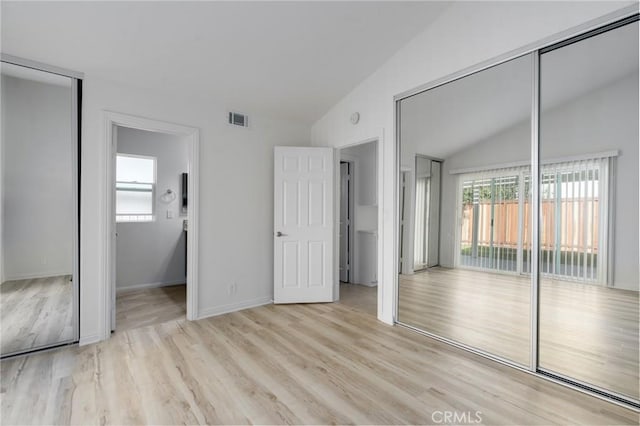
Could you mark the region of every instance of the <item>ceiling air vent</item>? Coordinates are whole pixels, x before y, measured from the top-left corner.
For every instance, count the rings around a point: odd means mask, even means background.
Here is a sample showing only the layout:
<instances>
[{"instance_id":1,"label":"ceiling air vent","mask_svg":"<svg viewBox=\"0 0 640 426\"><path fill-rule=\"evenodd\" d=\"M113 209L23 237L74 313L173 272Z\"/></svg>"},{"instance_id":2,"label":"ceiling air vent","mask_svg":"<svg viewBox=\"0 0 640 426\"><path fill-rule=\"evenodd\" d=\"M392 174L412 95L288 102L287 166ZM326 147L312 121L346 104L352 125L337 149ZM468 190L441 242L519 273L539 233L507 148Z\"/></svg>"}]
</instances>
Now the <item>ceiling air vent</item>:
<instances>
[{"instance_id":1,"label":"ceiling air vent","mask_svg":"<svg viewBox=\"0 0 640 426\"><path fill-rule=\"evenodd\" d=\"M248 127L248 116L243 114L233 112L229 112L228 118L229 124L235 125L243 127Z\"/></svg>"}]
</instances>

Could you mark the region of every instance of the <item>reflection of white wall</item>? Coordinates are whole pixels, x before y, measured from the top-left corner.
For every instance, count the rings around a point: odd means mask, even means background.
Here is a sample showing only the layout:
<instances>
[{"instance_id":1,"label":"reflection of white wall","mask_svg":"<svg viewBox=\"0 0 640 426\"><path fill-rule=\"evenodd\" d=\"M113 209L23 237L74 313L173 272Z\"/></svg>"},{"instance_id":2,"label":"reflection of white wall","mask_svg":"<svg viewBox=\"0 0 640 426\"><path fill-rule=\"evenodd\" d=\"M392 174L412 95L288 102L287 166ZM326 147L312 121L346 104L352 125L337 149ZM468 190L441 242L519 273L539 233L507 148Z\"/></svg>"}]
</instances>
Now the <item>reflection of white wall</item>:
<instances>
[{"instance_id":1,"label":"reflection of white wall","mask_svg":"<svg viewBox=\"0 0 640 426\"><path fill-rule=\"evenodd\" d=\"M355 229L353 233L354 240L353 244L355 249L353 255L353 276L350 282L368 285L375 285L377 281L377 228L378 224L377 187L377 142L368 143L340 150L340 157L342 161L351 161L355 169L352 173L354 185L354 210L353 221Z\"/></svg>"},{"instance_id":2,"label":"reflection of white wall","mask_svg":"<svg viewBox=\"0 0 640 426\"><path fill-rule=\"evenodd\" d=\"M73 267L73 210L71 116L71 88L65 87L2 75L2 229L3 280L71 274Z\"/></svg>"},{"instance_id":3,"label":"reflection of white wall","mask_svg":"<svg viewBox=\"0 0 640 426\"><path fill-rule=\"evenodd\" d=\"M638 216L638 113L637 95L638 91L638 74L634 74L612 85L596 90L568 103L542 112L541 119L541 158L558 158L614 150L620 150L615 176L617 200L615 208L614 287L638 289ZM449 174L450 170L495 165L517 161L528 161L530 157L530 123L526 121L512 127L488 139L478 143L446 159L444 163L442 209L441 264L452 267L454 258L457 182L457 176Z\"/></svg>"},{"instance_id":4,"label":"reflection of white wall","mask_svg":"<svg viewBox=\"0 0 640 426\"><path fill-rule=\"evenodd\" d=\"M185 283L185 252L186 242L183 230L183 221L186 217L180 215L181 174L188 171L188 144L177 136L121 127L117 131L117 147L118 153L152 156L157 158L156 167L155 222L117 223L116 273L117 288L132 288L149 287L170 284ZM161 198L168 188L177 195L173 202L165 203ZM167 211L172 212L173 218L167 218Z\"/></svg>"}]
</instances>

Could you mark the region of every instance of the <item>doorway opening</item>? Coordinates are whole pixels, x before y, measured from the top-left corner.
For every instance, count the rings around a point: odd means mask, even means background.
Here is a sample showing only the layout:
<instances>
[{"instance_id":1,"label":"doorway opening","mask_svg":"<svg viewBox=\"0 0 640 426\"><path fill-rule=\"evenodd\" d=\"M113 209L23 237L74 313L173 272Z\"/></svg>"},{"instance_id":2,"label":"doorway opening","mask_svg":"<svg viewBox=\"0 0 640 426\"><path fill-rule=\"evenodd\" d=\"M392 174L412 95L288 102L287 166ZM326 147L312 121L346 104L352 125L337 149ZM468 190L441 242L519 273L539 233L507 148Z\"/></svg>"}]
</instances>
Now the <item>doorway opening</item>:
<instances>
[{"instance_id":1,"label":"doorway opening","mask_svg":"<svg viewBox=\"0 0 640 426\"><path fill-rule=\"evenodd\" d=\"M107 283L109 290L105 303L105 339L112 331L119 331L176 320L197 318L197 171L198 129L114 113L106 113L107 137L110 163L108 168L107 221L108 234L107 243Z\"/></svg>"},{"instance_id":2,"label":"doorway opening","mask_svg":"<svg viewBox=\"0 0 640 426\"><path fill-rule=\"evenodd\" d=\"M377 315L378 299L377 291L378 279L378 150L378 141L370 141L340 149L339 157L340 163L339 232L339 260L340 302L375 316Z\"/></svg>"},{"instance_id":3,"label":"doorway opening","mask_svg":"<svg viewBox=\"0 0 640 426\"><path fill-rule=\"evenodd\" d=\"M181 194L187 194L182 177L188 174L188 145L182 136L116 126L115 220L116 224L116 322L119 331L163 322L184 319L186 314L187 210Z\"/></svg>"},{"instance_id":4,"label":"doorway opening","mask_svg":"<svg viewBox=\"0 0 640 426\"><path fill-rule=\"evenodd\" d=\"M340 262L339 267L341 283L349 283L350 281L352 258L352 246L353 242L351 220L352 222L353 208L352 179L351 175L352 163L347 161L340 161L340 218L339 222L340 230Z\"/></svg>"}]
</instances>

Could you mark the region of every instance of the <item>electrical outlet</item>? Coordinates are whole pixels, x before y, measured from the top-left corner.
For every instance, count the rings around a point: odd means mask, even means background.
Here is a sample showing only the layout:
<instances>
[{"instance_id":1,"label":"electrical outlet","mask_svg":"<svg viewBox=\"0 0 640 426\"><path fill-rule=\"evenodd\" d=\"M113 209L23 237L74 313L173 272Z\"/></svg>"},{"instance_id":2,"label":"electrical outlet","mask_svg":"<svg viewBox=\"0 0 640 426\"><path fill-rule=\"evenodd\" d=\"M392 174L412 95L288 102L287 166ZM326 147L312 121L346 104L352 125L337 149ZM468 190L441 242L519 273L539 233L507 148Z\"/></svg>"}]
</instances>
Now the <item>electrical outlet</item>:
<instances>
[{"instance_id":1,"label":"electrical outlet","mask_svg":"<svg viewBox=\"0 0 640 426\"><path fill-rule=\"evenodd\" d=\"M235 295L237 292L237 283L233 282L235 283L230 284L229 287L228 292L229 290L229 295Z\"/></svg>"}]
</instances>

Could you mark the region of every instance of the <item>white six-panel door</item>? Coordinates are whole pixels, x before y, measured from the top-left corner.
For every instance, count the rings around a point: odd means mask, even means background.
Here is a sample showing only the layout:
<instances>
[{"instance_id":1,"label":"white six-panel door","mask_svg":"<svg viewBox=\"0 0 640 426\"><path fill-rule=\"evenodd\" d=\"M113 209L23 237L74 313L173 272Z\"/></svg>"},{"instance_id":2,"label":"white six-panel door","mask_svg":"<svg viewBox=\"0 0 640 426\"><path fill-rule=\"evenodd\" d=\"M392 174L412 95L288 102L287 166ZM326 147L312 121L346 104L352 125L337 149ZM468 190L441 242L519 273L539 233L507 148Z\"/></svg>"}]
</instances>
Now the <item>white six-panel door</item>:
<instances>
[{"instance_id":1,"label":"white six-panel door","mask_svg":"<svg viewBox=\"0 0 640 426\"><path fill-rule=\"evenodd\" d=\"M300 303L329 302L333 301L334 270L334 155L333 148L275 147L274 156L274 303Z\"/></svg>"}]
</instances>

